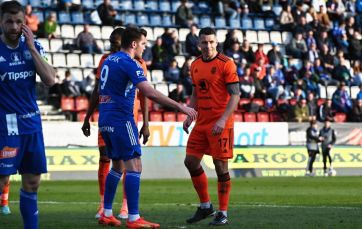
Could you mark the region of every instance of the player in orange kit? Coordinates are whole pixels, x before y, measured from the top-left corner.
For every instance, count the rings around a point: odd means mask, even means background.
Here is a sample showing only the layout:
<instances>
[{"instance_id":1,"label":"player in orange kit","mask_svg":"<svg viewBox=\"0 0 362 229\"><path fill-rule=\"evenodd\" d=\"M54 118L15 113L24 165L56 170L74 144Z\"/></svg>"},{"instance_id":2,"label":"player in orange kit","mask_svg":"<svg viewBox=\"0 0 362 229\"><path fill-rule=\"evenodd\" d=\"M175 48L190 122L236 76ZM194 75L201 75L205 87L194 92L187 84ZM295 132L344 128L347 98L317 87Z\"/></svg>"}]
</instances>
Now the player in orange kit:
<instances>
[{"instance_id":1,"label":"player in orange kit","mask_svg":"<svg viewBox=\"0 0 362 229\"><path fill-rule=\"evenodd\" d=\"M239 101L240 95L239 81L235 65L233 60L222 54L218 53L216 48L217 44L216 33L214 29L208 27L200 30L199 37L199 45L201 49L202 55L193 61L191 68L191 76L193 84L193 90L190 107L195 108L198 112L196 123L191 133L187 144L186 153L186 157L184 162L191 176L192 182L200 200L200 205L193 217L187 219L187 223L195 223L210 216L215 216L210 225L224 225L228 224L227 211L231 187L231 183L228 168L228 159L233 157L234 127L233 113ZM218 190L219 210L216 215L210 200L207 177L200 163L205 154L212 156L218 180ZM187 118L184 122L184 129L188 134L188 128L191 124L193 120Z\"/></svg>"},{"instance_id":2,"label":"player in orange kit","mask_svg":"<svg viewBox=\"0 0 362 229\"><path fill-rule=\"evenodd\" d=\"M105 59L111 54L120 50L121 46L121 40L124 29L122 28L116 28L112 33L110 37L111 49L111 53L103 55L99 63L97 71L96 78L95 88L92 94L89 107L82 127L82 130L85 136L90 136L90 125L89 120L97 106L99 101L98 100L99 94L98 90L99 82L100 70ZM108 173L110 169L110 160L107 155L106 149L106 145L100 133L98 131L98 144L100 155L98 174L99 191L101 202L96 214L95 218L99 219L103 211L103 201L105 186L105 181ZM143 125L140 131L140 137L143 136L143 145L147 142L149 137L148 120L148 113L147 100L144 96L140 94L139 96L140 100L141 108L143 115ZM124 190L123 193L123 198L122 207L118 216L118 218L126 219L128 216L127 200ZM140 59L138 61L142 67L147 76L147 68L144 60ZM138 118L138 107L135 102L134 117L137 124ZM136 94L135 100L137 100L137 96ZM123 176L123 182L125 177Z\"/></svg>"},{"instance_id":3,"label":"player in orange kit","mask_svg":"<svg viewBox=\"0 0 362 229\"><path fill-rule=\"evenodd\" d=\"M9 209L8 199L10 187L10 182L8 182L5 186L0 196L1 196L0 210L0 214L6 215L11 214L10 207Z\"/></svg>"}]
</instances>

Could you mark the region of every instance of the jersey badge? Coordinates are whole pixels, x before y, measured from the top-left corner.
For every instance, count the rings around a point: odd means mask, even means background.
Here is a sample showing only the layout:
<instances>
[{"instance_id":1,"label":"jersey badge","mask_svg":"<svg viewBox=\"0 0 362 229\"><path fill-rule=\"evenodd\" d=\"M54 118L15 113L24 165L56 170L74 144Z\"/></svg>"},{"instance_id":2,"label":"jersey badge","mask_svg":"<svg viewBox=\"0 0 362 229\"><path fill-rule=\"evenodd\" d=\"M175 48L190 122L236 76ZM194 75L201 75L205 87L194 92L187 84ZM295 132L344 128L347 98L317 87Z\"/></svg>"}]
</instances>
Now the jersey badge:
<instances>
[{"instance_id":1,"label":"jersey badge","mask_svg":"<svg viewBox=\"0 0 362 229\"><path fill-rule=\"evenodd\" d=\"M211 68L211 74L215 74L216 72L216 67L215 66Z\"/></svg>"},{"instance_id":2,"label":"jersey badge","mask_svg":"<svg viewBox=\"0 0 362 229\"><path fill-rule=\"evenodd\" d=\"M0 56L0 62L6 62L6 59L2 56Z\"/></svg>"}]
</instances>

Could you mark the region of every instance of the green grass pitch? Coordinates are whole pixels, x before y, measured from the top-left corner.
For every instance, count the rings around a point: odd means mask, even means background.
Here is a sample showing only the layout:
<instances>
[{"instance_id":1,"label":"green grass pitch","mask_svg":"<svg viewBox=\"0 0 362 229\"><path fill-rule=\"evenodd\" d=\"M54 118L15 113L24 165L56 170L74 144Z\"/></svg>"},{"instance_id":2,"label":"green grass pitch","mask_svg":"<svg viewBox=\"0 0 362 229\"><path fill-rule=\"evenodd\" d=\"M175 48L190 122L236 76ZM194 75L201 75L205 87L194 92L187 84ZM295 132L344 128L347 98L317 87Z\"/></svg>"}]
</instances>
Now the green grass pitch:
<instances>
[{"instance_id":1,"label":"green grass pitch","mask_svg":"<svg viewBox=\"0 0 362 229\"><path fill-rule=\"evenodd\" d=\"M362 228L362 177L300 177L296 178L233 178L229 210L229 218L230 224L225 228L344 228ZM93 228L101 228L94 218L98 204L98 189L96 181L43 181L38 196L40 216L40 228L44 229ZM210 218L193 225L187 225L184 221L194 213L198 201L190 180L143 180L141 184L141 201L140 205L141 213L145 218L161 224L161 228L209 228ZM10 200L11 215L7 216L0 215L0 229L17 229L22 228L21 216L19 215L18 198L19 182L11 183ZM216 179L210 179L209 188L212 202L217 209ZM120 185L113 209L115 213L119 211L121 199ZM125 228L124 222L120 228Z\"/></svg>"}]
</instances>

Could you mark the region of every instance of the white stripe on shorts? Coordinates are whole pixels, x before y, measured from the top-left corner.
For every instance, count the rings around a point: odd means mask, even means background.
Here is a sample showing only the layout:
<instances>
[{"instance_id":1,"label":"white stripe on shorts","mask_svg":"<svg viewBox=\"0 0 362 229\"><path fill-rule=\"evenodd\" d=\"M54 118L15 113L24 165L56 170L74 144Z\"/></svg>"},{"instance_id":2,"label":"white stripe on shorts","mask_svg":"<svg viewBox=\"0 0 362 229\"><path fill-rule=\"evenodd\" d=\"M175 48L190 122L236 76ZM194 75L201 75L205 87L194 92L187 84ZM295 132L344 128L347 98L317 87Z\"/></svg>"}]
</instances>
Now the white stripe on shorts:
<instances>
[{"instance_id":1,"label":"white stripe on shorts","mask_svg":"<svg viewBox=\"0 0 362 229\"><path fill-rule=\"evenodd\" d=\"M126 124L126 125L130 140L130 141L132 145L136 145L137 143L135 139L134 133L130 122L128 120Z\"/></svg>"}]
</instances>

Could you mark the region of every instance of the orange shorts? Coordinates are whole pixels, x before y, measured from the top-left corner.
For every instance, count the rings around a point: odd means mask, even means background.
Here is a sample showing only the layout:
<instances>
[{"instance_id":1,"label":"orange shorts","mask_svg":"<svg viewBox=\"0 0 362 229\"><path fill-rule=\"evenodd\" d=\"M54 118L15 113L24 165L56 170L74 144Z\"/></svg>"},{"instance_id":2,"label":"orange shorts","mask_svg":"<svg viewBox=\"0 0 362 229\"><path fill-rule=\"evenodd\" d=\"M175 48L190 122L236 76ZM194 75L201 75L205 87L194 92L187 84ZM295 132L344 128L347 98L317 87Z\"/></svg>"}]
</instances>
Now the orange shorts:
<instances>
[{"instance_id":1,"label":"orange shorts","mask_svg":"<svg viewBox=\"0 0 362 229\"><path fill-rule=\"evenodd\" d=\"M105 147L106 145L102 136L100 132L98 132L98 147Z\"/></svg>"},{"instance_id":2,"label":"orange shorts","mask_svg":"<svg viewBox=\"0 0 362 229\"><path fill-rule=\"evenodd\" d=\"M212 129L213 125L208 125L206 126L196 126L193 128L187 143L186 151L188 155L192 155L198 158L202 158L204 154L211 155L214 159L225 160L229 159L233 157L234 132L233 128L225 128L221 134L217 136L212 136Z\"/></svg>"}]
</instances>

